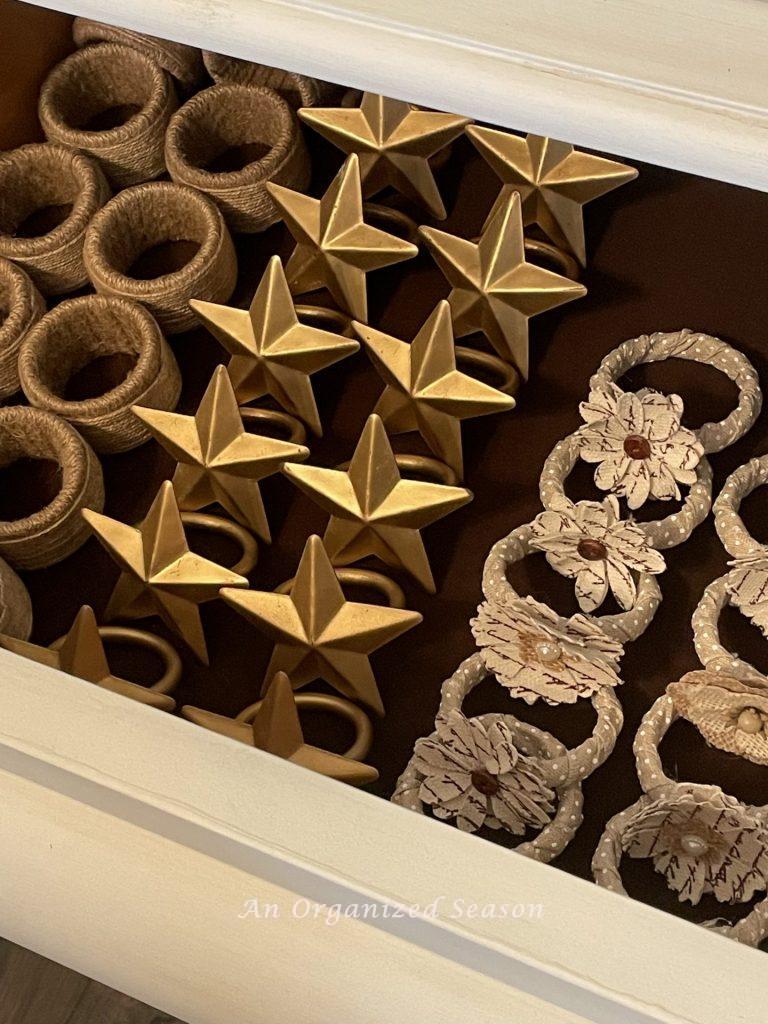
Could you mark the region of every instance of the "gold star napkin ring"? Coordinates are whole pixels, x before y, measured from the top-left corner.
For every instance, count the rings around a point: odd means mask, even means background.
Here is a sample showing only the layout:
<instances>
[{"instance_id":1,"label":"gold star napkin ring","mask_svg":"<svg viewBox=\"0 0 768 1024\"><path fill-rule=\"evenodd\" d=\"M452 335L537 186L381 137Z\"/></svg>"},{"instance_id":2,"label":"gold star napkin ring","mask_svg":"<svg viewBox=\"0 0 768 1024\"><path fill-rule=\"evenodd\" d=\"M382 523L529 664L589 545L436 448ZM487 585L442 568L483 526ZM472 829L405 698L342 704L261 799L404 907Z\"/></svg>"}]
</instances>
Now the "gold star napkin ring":
<instances>
[{"instance_id":1,"label":"gold star napkin ring","mask_svg":"<svg viewBox=\"0 0 768 1024\"><path fill-rule=\"evenodd\" d=\"M363 211L367 221L372 224L400 237L405 240L419 247L423 240L419 232L419 226L414 219L402 210L383 204L369 201L364 201L363 206Z\"/></svg>"},{"instance_id":2,"label":"gold star napkin ring","mask_svg":"<svg viewBox=\"0 0 768 1024\"><path fill-rule=\"evenodd\" d=\"M284 435L286 440L292 443L302 445L306 440L306 430L303 424L295 417L281 410L257 407L241 406L239 410L242 421L256 423L260 425L267 424L273 427L277 427Z\"/></svg>"},{"instance_id":3,"label":"gold star napkin ring","mask_svg":"<svg viewBox=\"0 0 768 1024\"><path fill-rule=\"evenodd\" d=\"M136 689L124 694L136 700L171 711L175 710L175 701L168 696L178 684L182 675L182 664L180 656L172 645L165 639L152 633L124 626L98 626L98 633L103 641L142 648L158 656L163 665L163 672L156 682L146 685L139 683L132 684ZM63 636L50 644L50 649L55 651L61 648L67 636ZM158 700L164 696L167 700Z\"/></svg>"},{"instance_id":4,"label":"gold star napkin ring","mask_svg":"<svg viewBox=\"0 0 768 1024\"><path fill-rule=\"evenodd\" d=\"M397 468L416 477L429 480L449 486L456 486L458 482L457 474L451 467L436 458L414 453L395 453L394 457ZM335 466L337 470L344 471L349 469L350 459Z\"/></svg>"},{"instance_id":5,"label":"gold star napkin ring","mask_svg":"<svg viewBox=\"0 0 768 1024\"><path fill-rule=\"evenodd\" d=\"M373 739L373 727L370 719L363 709L351 701L337 695L301 692L294 695L295 704L300 709L325 711L345 719L351 724L355 732L354 742L340 755L353 760L363 761L370 749ZM265 699L262 698L247 707L237 715L235 722L251 725L258 711L263 705Z\"/></svg>"},{"instance_id":6,"label":"gold star napkin ring","mask_svg":"<svg viewBox=\"0 0 768 1024\"><path fill-rule=\"evenodd\" d=\"M14 488L14 492L23 502L17 517L0 522L0 555L14 567L27 570L44 568L64 560L88 540L90 532L80 512L86 508L102 511L104 503L104 486L101 466L93 450L73 426L49 412L25 406L8 406L0 410L0 465L7 466L25 460L52 462L57 466L58 475ZM39 489L41 499L34 504L34 499Z\"/></svg>"},{"instance_id":7,"label":"gold star napkin ring","mask_svg":"<svg viewBox=\"0 0 768 1024\"><path fill-rule=\"evenodd\" d=\"M175 408L181 391L181 377L175 357L154 318L140 305L119 298L92 294L66 300L44 315L24 339L19 358L19 374L23 391L30 404L56 414L72 423L97 452L123 452L137 447L150 439L150 433L130 409L135 404L168 411ZM91 389L87 398L69 398L67 391L82 370L95 360L112 357L116 365L115 372L101 371L98 389Z\"/></svg>"},{"instance_id":8,"label":"gold star napkin ring","mask_svg":"<svg viewBox=\"0 0 768 1024\"><path fill-rule=\"evenodd\" d=\"M343 337L352 338L356 337L352 324L352 318L341 311L317 305L300 303L294 306L294 310L299 321L303 324L336 333Z\"/></svg>"},{"instance_id":9,"label":"gold star napkin ring","mask_svg":"<svg viewBox=\"0 0 768 1024\"><path fill-rule=\"evenodd\" d=\"M527 257L534 257L528 261L539 265L543 265L545 269L551 269L572 280L577 281L582 273L578 262L570 253L554 244L541 239L525 236L524 241L524 249ZM471 240L475 243L479 243L481 236L477 235ZM503 191L498 198L497 203L501 202L505 197ZM491 218L492 210L487 219Z\"/></svg>"},{"instance_id":10,"label":"gold star napkin ring","mask_svg":"<svg viewBox=\"0 0 768 1024\"><path fill-rule=\"evenodd\" d=\"M453 675L444 682L436 732L418 742L414 754L397 782L392 802L419 813L425 813L425 799L430 789L430 781L423 770L420 744L439 748L441 726L456 719L460 728L477 724L485 733L501 724L505 731L508 744L513 745L518 757L510 773L503 776L506 783L519 768L525 771L525 807L528 811L539 795L545 812L536 823L523 819L522 824L540 829L537 836L515 847L515 852L543 862L551 862L568 846L582 822L583 801L581 783L595 768L590 759L594 754L594 741L592 737L573 750L569 750L551 734L517 719L514 715L495 713L465 719L461 707L466 695L489 675L479 654L474 654L462 663ZM605 734L604 748L606 758L612 750L622 723L621 709L617 700L604 700L596 702L599 718L594 732ZM472 797L491 804L495 780L479 764L471 774ZM449 810L442 811L440 798L432 802L436 817L445 818L452 816ZM467 831L474 831L485 822L475 822ZM507 827L503 821L491 827Z\"/></svg>"},{"instance_id":11,"label":"gold star napkin ring","mask_svg":"<svg viewBox=\"0 0 768 1024\"><path fill-rule=\"evenodd\" d=\"M340 583L349 586L375 590L383 596L390 608L405 609L406 605L405 595L401 587L395 582L384 574L371 570L359 568L344 568L334 567L334 572ZM297 577L292 577L273 589L275 593L287 595L291 592Z\"/></svg>"},{"instance_id":12,"label":"gold star napkin ring","mask_svg":"<svg viewBox=\"0 0 768 1024\"><path fill-rule=\"evenodd\" d=\"M182 511L181 520L185 527L190 527L213 532L224 536L235 542L241 548L241 558L231 567L231 571L238 575L245 576L252 571L258 560L258 546L255 537L237 522L207 513Z\"/></svg>"},{"instance_id":13,"label":"gold star napkin ring","mask_svg":"<svg viewBox=\"0 0 768 1024\"><path fill-rule=\"evenodd\" d=\"M687 360L714 367L723 373L737 386L739 394L736 408L721 421L706 423L693 431L706 454L716 453L740 439L753 425L761 409L762 396L758 375L754 367L744 354L719 338L685 328L675 332L658 332L625 341L606 355L590 381L590 389L594 390L615 384L631 369L642 364L673 358Z\"/></svg>"},{"instance_id":14,"label":"gold star napkin ring","mask_svg":"<svg viewBox=\"0 0 768 1024\"><path fill-rule=\"evenodd\" d=\"M499 357L491 353L461 345L455 345L455 352L457 365L471 368L491 376L495 388L505 394L516 396L519 390L521 378L516 368Z\"/></svg>"}]
</instances>

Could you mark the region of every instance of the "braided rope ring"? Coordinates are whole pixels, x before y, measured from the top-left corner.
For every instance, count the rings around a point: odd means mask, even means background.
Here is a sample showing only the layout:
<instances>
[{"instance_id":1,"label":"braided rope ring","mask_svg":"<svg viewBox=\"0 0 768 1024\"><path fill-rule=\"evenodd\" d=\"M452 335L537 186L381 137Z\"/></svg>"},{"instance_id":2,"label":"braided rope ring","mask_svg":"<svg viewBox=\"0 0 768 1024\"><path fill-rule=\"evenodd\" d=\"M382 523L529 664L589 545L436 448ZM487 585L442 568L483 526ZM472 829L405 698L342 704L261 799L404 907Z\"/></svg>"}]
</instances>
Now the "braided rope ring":
<instances>
[{"instance_id":1,"label":"braided rope ring","mask_svg":"<svg viewBox=\"0 0 768 1024\"><path fill-rule=\"evenodd\" d=\"M523 754L536 756L547 773L546 781L555 791L558 798L558 806L554 816L535 838L515 847L515 852L545 863L552 861L568 846L583 821L582 813L583 799L580 779L555 781L552 765L562 765L569 753L563 744L552 735L520 721L511 715L492 713L477 716L477 720L486 726L502 720L511 731L515 745ZM398 780L392 802L419 813L424 813L424 804L418 795L423 777L412 765L414 754ZM462 663L453 675L443 685L442 711L449 691L468 691L488 674L479 654L474 654Z\"/></svg>"},{"instance_id":2,"label":"braided rope ring","mask_svg":"<svg viewBox=\"0 0 768 1024\"><path fill-rule=\"evenodd\" d=\"M648 522L636 521L636 525L644 532L650 545L660 551L684 543L708 515L712 504L712 471L707 459L703 457L696 468L697 478L679 510L659 520ZM579 459L580 441L580 432L576 431L557 443L545 461L540 478L540 498L545 509L554 509L562 500L574 504L567 496L564 489L565 481Z\"/></svg>"},{"instance_id":3,"label":"braided rope ring","mask_svg":"<svg viewBox=\"0 0 768 1024\"><path fill-rule=\"evenodd\" d=\"M507 578L506 572L508 566L530 554L542 554L531 546L532 529L530 524L525 524L498 541L492 546L483 568L482 589L486 598L502 605L521 598ZM639 577L636 603L632 609L617 614L600 616L584 613L579 614L597 623L607 636L622 643L633 641L643 634L652 621L661 601L661 591L655 576L643 572Z\"/></svg>"},{"instance_id":4,"label":"braided rope ring","mask_svg":"<svg viewBox=\"0 0 768 1024\"><path fill-rule=\"evenodd\" d=\"M768 483L768 456L763 455L752 459L732 472L726 481L713 506L716 531L721 542L728 553L735 558L741 558L757 555L768 556L768 546L752 537L739 514L739 510L742 500L759 487Z\"/></svg>"},{"instance_id":5,"label":"braided rope ring","mask_svg":"<svg viewBox=\"0 0 768 1024\"><path fill-rule=\"evenodd\" d=\"M721 611L726 604L734 604L729 588L735 569L708 584L692 616L692 624L694 645L698 658L705 669L740 679L758 688L768 688L768 681L763 674L747 662L726 649L720 641L718 622Z\"/></svg>"},{"instance_id":6,"label":"braided rope ring","mask_svg":"<svg viewBox=\"0 0 768 1024\"><path fill-rule=\"evenodd\" d=\"M740 389L737 407L720 422L708 422L693 431L708 454L720 451L741 438L753 425L762 407L762 396L757 372L746 357L727 343L715 337L685 328L674 332L658 332L625 341L606 355L590 381L590 388L595 389L617 381L632 368L641 364L660 361L670 358L679 358L709 365L725 374Z\"/></svg>"}]
</instances>

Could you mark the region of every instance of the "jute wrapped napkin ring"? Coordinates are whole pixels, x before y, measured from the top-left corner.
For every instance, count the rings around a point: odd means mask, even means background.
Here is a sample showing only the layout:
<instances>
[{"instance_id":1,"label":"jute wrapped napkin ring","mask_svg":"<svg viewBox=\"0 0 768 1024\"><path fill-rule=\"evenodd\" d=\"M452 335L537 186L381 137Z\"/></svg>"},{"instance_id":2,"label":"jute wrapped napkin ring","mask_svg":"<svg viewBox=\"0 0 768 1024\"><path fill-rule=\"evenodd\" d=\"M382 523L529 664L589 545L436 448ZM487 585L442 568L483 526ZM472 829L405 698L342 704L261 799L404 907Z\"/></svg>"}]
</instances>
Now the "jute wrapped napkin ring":
<instances>
[{"instance_id":1,"label":"jute wrapped napkin ring","mask_svg":"<svg viewBox=\"0 0 768 1024\"><path fill-rule=\"evenodd\" d=\"M66 146L42 143L25 145L0 156L0 255L12 260L26 271L44 295L57 295L76 290L87 282L88 276L83 263L82 253L85 231L92 217L110 196L109 186L97 163L89 157Z\"/></svg>"},{"instance_id":2,"label":"jute wrapped napkin ring","mask_svg":"<svg viewBox=\"0 0 768 1024\"><path fill-rule=\"evenodd\" d=\"M150 439L149 431L130 411L134 403L167 411L175 408L181 389L181 377L174 355L153 317L141 306L116 297L88 295L65 301L46 314L28 334L21 348L19 360L19 373L23 390L31 405L53 412L72 423L98 452L119 452L134 448ZM110 357L121 359L116 373L103 372L106 384L101 393L78 400L69 397L68 386L75 374L96 360Z\"/></svg>"},{"instance_id":3,"label":"jute wrapped napkin ring","mask_svg":"<svg viewBox=\"0 0 768 1024\"><path fill-rule=\"evenodd\" d=\"M21 459L53 461L57 468L53 482L54 494L37 510L19 517L0 522L0 555L17 568L28 569L43 568L63 560L85 543L89 535L88 527L80 513L83 508L102 509L104 502L104 488L101 467L92 449L74 427L50 412L23 406L0 408L0 466L5 467Z\"/></svg>"},{"instance_id":4,"label":"jute wrapped napkin ring","mask_svg":"<svg viewBox=\"0 0 768 1024\"><path fill-rule=\"evenodd\" d=\"M286 101L274 90L267 87L220 83L197 94L179 109L171 119L165 139L166 162L173 180L196 188L210 196L222 212L231 231L260 232L280 220L281 216L266 189L266 182L273 181L298 191L306 190L310 179L310 161L296 116ZM238 162L229 169L224 169L223 163L235 154Z\"/></svg>"},{"instance_id":5,"label":"jute wrapped napkin ring","mask_svg":"<svg viewBox=\"0 0 768 1024\"><path fill-rule=\"evenodd\" d=\"M164 138L166 127L177 102L173 86L169 75L146 55L128 46L104 43L77 51L58 64L51 72L41 88L38 110L41 123L48 139L82 150L97 158L110 181L121 188L156 178L165 171Z\"/></svg>"},{"instance_id":6,"label":"jute wrapped napkin ring","mask_svg":"<svg viewBox=\"0 0 768 1024\"><path fill-rule=\"evenodd\" d=\"M32 631L33 613L30 596L24 584L18 576L4 560L0 559L0 633L26 642Z\"/></svg>"},{"instance_id":7,"label":"jute wrapped napkin ring","mask_svg":"<svg viewBox=\"0 0 768 1024\"><path fill-rule=\"evenodd\" d=\"M185 92L191 91L198 82L203 73L203 68L201 51L194 47L81 17L76 17L73 24L73 40L79 48L96 43L109 42L123 44L141 52L147 56L176 79Z\"/></svg>"},{"instance_id":8,"label":"jute wrapped napkin ring","mask_svg":"<svg viewBox=\"0 0 768 1024\"><path fill-rule=\"evenodd\" d=\"M188 303L191 298L218 303L225 303L233 292L237 277L237 261L231 238L221 213L209 198L187 186L169 182L152 182L127 189L110 201L92 222L86 234L84 258L92 283L98 292L142 303L153 315L166 334L180 333L195 325L198 319ZM179 268L161 269L153 276L136 268L137 262L149 252L169 243L191 243L197 250Z\"/></svg>"},{"instance_id":9,"label":"jute wrapped napkin ring","mask_svg":"<svg viewBox=\"0 0 768 1024\"><path fill-rule=\"evenodd\" d=\"M209 51L203 51L203 59L206 69L215 82L233 83L249 86L266 86L278 92L295 108L330 104L339 97L341 90L333 84L307 76L274 68L242 59Z\"/></svg>"},{"instance_id":10,"label":"jute wrapped napkin ring","mask_svg":"<svg viewBox=\"0 0 768 1024\"><path fill-rule=\"evenodd\" d=\"M7 398L19 391L18 356L21 343L29 329L45 313L45 301L29 277L23 270L0 256L0 323L0 398Z\"/></svg>"}]
</instances>

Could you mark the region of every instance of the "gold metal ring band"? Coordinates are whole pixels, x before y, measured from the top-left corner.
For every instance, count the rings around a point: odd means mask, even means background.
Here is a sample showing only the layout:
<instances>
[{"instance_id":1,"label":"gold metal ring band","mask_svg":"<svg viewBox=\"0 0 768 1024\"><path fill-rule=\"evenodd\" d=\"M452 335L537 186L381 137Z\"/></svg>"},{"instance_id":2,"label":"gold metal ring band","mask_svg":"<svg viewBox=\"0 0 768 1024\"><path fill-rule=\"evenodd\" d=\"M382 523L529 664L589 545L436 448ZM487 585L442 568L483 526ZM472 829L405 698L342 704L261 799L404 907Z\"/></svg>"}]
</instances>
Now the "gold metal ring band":
<instances>
[{"instance_id":1,"label":"gold metal ring band","mask_svg":"<svg viewBox=\"0 0 768 1024\"><path fill-rule=\"evenodd\" d=\"M174 647L163 638L148 632L123 626L99 626L98 631L101 638L106 641L114 641L148 649L159 656L164 663L165 669L162 676L151 686L136 682L147 690L162 694L169 694L179 683L182 673L182 661ZM66 639L62 636L49 645L51 650L58 650Z\"/></svg>"},{"instance_id":2,"label":"gold metal ring band","mask_svg":"<svg viewBox=\"0 0 768 1024\"><path fill-rule=\"evenodd\" d=\"M356 337L351 325L351 318L339 310L310 304L296 304L294 307L297 317L300 321L324 330L329 330L343 336L352 338Z\"/></svg>"},{"instance_id":3,"label":"gold metal ring band","mask_svg":"<svg viewBox=\"0 0 768 1024\"><path fill-rule=\"evenodd\" d=\"M373 737L373 729L370 719L362 709L348 700L335 695L312 693L296 693L295 700L298 708L320 710L326 711L347 719L355 728L355 739L352 745L341 755L362 762L371 747ZM246 708L237 716L236 721L245 724L250 724L263 701L257 701Z\"/></svg>"},{"instance_id":4,"label":"gold metal ring band","mask_svg":"<svg viewBox=\"0 0 768 1024\"><path fill-rule=\"evenodd\" d=\"M463 364L479 370L484 370L494 377L498 381L495 385L499 391L513 396L517 394L520 386L520 376L517 370L497 356L490 353L456 344L455 349L457 364Z\"/></svg>"},{"instance_id":5,"label":"gold metal ring band","mask_svg":"<svg viewBox=\"0 0 768 1024\"><path fill-rule=\"evenodd\" d=\"M304 444L307 436L304 425L294 416L282 411L265 408L242 406L239 410L242 420L248 421L273 424L283 428L287 431L287 440L296 444Z\"/></svg>"},{"instance_id":6,"label":"gold metal ring band","mask_svg":"<svg viewBox=\"0 0 768 1024\"><path fill-rule=\"evenodd\" d=\"M258 547L255 538L244 528L238 524L218 516L200 512L189 512L185 511L180 514L184 526L191 526L228 536L236 542L242 548L242 555L239 561L231 567L232 571L240 575L246 575L255 567L258 556Z\"/></svg>"},{"instance_id":7,"label":"gold metal ring band","mask_svg":"<svg viewBox=\"0 0 768 1024\"><path fill-rule=\"evenodd\" d=\"M541 260L552 263L558 268L562 275L574 281L578 280L580 273L580 268L576 259L564 250L546 241L525 237L524 244L526 253L535 255Z\"/></svg>"},{"instance_id":8,"label":"gold metal ring band","mask_svg":"<svg viewBox=\"0 0 768 1024\"><path fill-rule=\"evenodd\" d=\"M397 453L394 458L399 469L450 486L455 486L458 482L458 477L453 469L439 460L428 456L410 453ZM350 463L349 459L335 467L340 470L348 470Z\"/></svg>"},{"instance_id":9,"label":"gold metal ring band","mask_svg":"<svg viewBox=\"0 0 768 1024\"><path fill-rule=\"evenodd\" d=\"M334 571L340 583L352 586L369 587L378 591L386 598L390 608L405 608L405 595L399 585L383 574L371 570L359 568L346 568L334 567ZM274 592L280 594L289 594L295 581L295 576L275 588Z\"/></svg>"},{"instance_id":10,"label":"gold metal ring band","mask_svg":"<svg viewBox=\"0 0 768 1024\"><path fill-rule=\"evenodd\" d=\"M419 247L422 241L417 223L407 214L400 210L382 204L365 201L363 205L363 211L371 219L394 229L405 240Z\"/></svg>"}]
</instances>

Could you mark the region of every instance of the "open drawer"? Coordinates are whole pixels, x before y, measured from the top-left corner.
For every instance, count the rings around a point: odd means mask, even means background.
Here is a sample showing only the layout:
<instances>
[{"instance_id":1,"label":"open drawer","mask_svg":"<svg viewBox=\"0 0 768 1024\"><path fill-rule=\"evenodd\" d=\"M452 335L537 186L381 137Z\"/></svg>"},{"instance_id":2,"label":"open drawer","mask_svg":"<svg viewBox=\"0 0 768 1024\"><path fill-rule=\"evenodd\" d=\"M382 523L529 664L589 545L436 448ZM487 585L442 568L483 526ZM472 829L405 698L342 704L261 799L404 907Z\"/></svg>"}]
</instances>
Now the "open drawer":
<instances>
[{"instance_id":1,"label":"open drawer","mask_svg":"<svg viewBox=\"0 0 768 1024\"><path fill-rule=\"evenodd\" d=\"M755 189L768 188L765 43L768 6L702 1L694 13L668 3L527 3L511 14L505 4L391 3L385 16L374 3L183 2L109 4L74 0L53 6L179 41L609 151L643 165L637 184L589 211L589 298L540 320L532 375L513 415L468 429L465 448L475 502L436 526L428 545L438 576L438 597L407 591L426 622L376 661L388 714L377 724L372 758L382 775L372 792L359 791L0 650L0 934L192 1024L434 1022L743 1024L763 1019L765 956L640 901L620 898L586 881L589 855L607 817L637 797L630 744L639 719L667 682L693 666L688 622L698 595L725 563L709 523L671 558L660 619L625 660L626 724L614 757L584 788L589 816L560 871L387 802L416 739L431 730L441 682L473 648L466 622L477 605L483 559L493 541L538 513L537 481L543 459L556 441L576 426L578 403L602 355L628 336L689 325L730 339L766 371L768 199ZM7 147L41 137L35 114L37 90L48 69L71 48L71 20L64 14L6 1L0 8L0 145ZM224 610L205 621L229 691L192 667L181 700L232 715L259 687L270 645ZM84 599L103 609L116 575L93 541L70 567L28 575L41 643L60 635ZM347 458L378 393L378 379L362 360L317 388L329 430L317 452L327 466ZM283 484L273 495L283 523L258 570L267 590L293 574L305 537L324 528L324 516ZM439 274L419 269L415 289L407 274L390 277L371 295L382 330L410 338L443 291ZM133 455L115 457L108 472L113 514L136 518L168 470L166 462ZM279 225L240 253L246 295L272 252L287 256L293 243ZM493 175L470 180L463 156L452 189L468 209L467 231L492 199ZM728 407L732 397L703 372L674 380L694 408ZM183 338L182 369L198 391L219 359L212 342ZM535 720L570 742L591 729L589 710L558 709ZM716 466L718 488L730 469L766 448L768 427L762 422ZM681 777L706 777L710 764L675 741ZM730 779L759 803L759 775L745 780Z\"/></svg>"}]
</instances>

